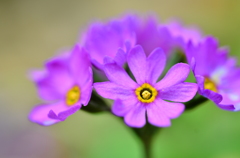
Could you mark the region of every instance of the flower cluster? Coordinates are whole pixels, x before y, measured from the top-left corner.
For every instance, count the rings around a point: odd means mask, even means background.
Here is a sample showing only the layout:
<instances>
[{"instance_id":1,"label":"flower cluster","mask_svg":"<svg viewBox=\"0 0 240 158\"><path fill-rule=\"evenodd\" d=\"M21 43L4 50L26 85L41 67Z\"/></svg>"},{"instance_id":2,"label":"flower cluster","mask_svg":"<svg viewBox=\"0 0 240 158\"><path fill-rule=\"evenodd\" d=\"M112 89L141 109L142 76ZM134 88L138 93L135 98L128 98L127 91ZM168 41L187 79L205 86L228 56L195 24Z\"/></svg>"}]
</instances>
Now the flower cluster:
<instances>
[{"instance_id":1,"label":"flower cluster","mask_svg":"<svg viewBox=\"0 0 240 158\"><path fill-rule=\"evenodd\" d=\"M184 102L191 101L197 92L204 97L213 101L220 109L231 111L236 111L240 109L240 89L238 89L240 82L239 77L240 69L237 68L234 59L229 57L227 48L219 48L216 38L211 37L204 37L200 31L195 28L185 28L180 23L175 21L164 24L158 22L155 18L151 17L143 19L133 15L128 15L120 19L113 20L107 23L95 22L90 26L77 42L73 49L46 62L45 70L32 72L31 76L38 88L39 95L46 103L35 107L31 112L29 116L30 120L39 124L47 126L64 120L83 106L90 106L89 101L91 102L92 86L98 94L104 98L114 100L112 107L112 113L118 116L123 117L126 124L131 127L143 127L147 122L158 127L166 127L171 125L170 119L176 118L181 115L185 108ZM176 60L174 64L170 63L178 50L186 60ZM196 78L196 83L185 82L191 70ZM102 82L95 82L93 79L92 67L96 70L95 75L99 77ZM168 71L164 70L166 65L171 68ZM101 76L105 73L105 78Z\"/></svg>"}]
</instances>

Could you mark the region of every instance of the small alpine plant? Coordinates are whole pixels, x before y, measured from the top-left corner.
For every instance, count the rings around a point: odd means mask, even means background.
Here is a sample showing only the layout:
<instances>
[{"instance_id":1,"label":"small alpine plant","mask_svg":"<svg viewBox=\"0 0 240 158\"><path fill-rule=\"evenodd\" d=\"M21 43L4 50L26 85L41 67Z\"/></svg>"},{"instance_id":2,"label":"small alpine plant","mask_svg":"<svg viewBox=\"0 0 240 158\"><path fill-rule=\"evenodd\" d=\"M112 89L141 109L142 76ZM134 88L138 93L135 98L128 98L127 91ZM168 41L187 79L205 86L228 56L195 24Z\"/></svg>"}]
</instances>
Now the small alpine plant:
<instances>
[{"instance_id":1,"label":"small alpine plant","mask_svg":"<svg viewBox=\"0 0 240 158\"><path fill-rule=\"evenodd\" d=\"M149 16L145 19L141 18L136 15L127 15L121 18L111 20L105 23L101 22L96 22L90 25L71 50L47 60L44 70L32 71L30 75L32 80L36 83L38 93L43 102L32 109L29 115L29 120L35 123L45 126L49 126L63 121L79 110L82 110L93 114L101 112L108 112L114 117L122 118L127 126L136 134L143 144L146 158L151 158L150 147L153 136L158 132L160 128L166 128L175 123L170 120L180 117L183 112L192 109L196 109L208 100L212 101L222 110L235 112L240 110L240 70L236 63L236 59L229 57L228 49L219 46L216 38L210 36L206 37L199 30L194 27L184 27L181 23L174 21L167 23L159 23L155 17ZM106 102L106 99L114 100L114 102ZM192 74L193 78L188 76Z\"/></svg>"}]
</instances>

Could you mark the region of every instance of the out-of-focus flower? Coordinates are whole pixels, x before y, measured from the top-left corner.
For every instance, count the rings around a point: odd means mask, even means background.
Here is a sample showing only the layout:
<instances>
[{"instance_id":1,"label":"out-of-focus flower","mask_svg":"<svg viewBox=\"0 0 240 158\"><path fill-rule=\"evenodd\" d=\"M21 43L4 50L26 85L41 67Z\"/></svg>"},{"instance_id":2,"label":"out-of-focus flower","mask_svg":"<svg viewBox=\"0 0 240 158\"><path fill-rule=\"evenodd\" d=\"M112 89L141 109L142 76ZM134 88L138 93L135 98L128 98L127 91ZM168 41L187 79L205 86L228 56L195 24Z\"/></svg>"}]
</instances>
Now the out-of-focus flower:
<instances>
[{"instance_id":1,"label":"out-of-focus flower","mask_svg":"<svg viewBox=\"0 0 240 158\"><path fill-rule=\"evenodd\" d=\"M193 72L199 86L199 93L203 96L211 100L220 108L225 110L234 111L235 109L234 104L240 102L240 93L239 88L240 82L238 78L240 77L240 70L236 69L235 64L235 60L228 57L228 49L224 48L219 49L217 40L212 37L206 37L203 41L196 45L190 42L187 49L186 53L187 57L189 63L192 63Z\"/></svg>"},{"instance_id":2,"label":"out-of-focus flower","mask_svg":"<svg viewBox=\"0 0 240 158\"><path fill-rule=\"evenodd\" d=\"M114 62L105 64L104 71L110 81L106 82L95 83L94 86L96 90L102 97L115 100L112 110L115 115L119 116L123 116L126 124L132 127L141 127L145 125L146 121L146 113L149 122L155 126L166 127L171 125L170 119L178 117L184 111L184 105L177 102L186 102L193 98L198 88L197 84L184 82L189 74L190 69L188 65L183 63L178 63L172 67L161 81L157 82L158 78L164 69L166 61L166 57L163 51L159 48L156 48L147 58L142 46L136 46L128 53L127 60L128 65L136 80L136 83L130 78L124 69Z\"/></svg>"},{"instance_id":3,"label":"out-of-focus flower","mask_svg":"<svg viewBox=\"0 0 240 158\"><path fill-rule=\"evenodd\" d=\"M195 27L183 27L181 23L180 22L175 20L176 21L172 21L165 25L163 26L167 27L171 35L174 42L176 42L175 44L183 50L185 50L188 43L191 41L192 44L194 45L198 45L198 44L202 39L202 34L200 30Z\"/></svg>"},{"instance_id":4,"label":"out-of-focus flower","mask_svg":"<svg viewBox=\"0 0 240 158\"><path fill-rule=\"evenodd\" d=\"M70 54L65 54L61 56L56 57L52 59L46 63L46 70L42 71L34 71L31 75L33 79L36 83L40 97L44 100L50 102L37 106L30 112L29 119L33 122L46 126L51 125L60 121L64 121L68 116L74 113L80 109L83 103L85 107L88 103L91 95L92 89L92 73L90 61L89 56L85 50L80 48L79 46L75 46Z\"/></svg>"},{"instance_id":5,"label":"out-of-focus flower","mask_svg":"<svg viewBox=\"0 0 240 158\"><path fill-rule=\"evenodd\" d=\"M143 48L145 53L148 55L152 52L155 48L160 47L163 49L164 53L168 54L173 50L174 46L174 41L172 38L171 34L166 26L163 25L158 22L155 17L151 16L147 17L146 19L142 19L136 16L131 16L131 25L136 35L136 43L137 45L141 45Z\"/></svg>"},{"instance_id":6,"label":"out-of-focus flower","mask_svg":"<svg viewBox=\"0 0 240 158\"><path fill-rule=\"evenodd\" d=\"M157 21L155 17L149 16L144 19L139 17L135 15L128 15L120 19L113 20L105 24L103 23L93 23L81 39L81 42L86 49L89 53L91 57L92 62L94 66L101 70L103 69L104 59L105 57L109 57L113 59L121 66L126 62L126 54L133 46L138 45L142 46L147 56L157 47L161 47L168 57L174 50L179 48L184 49L186 45L189 41L193 41L194 43L200 40L201 34L198 30L193 28L187 29L183 27L177 22L173 22L169 24L162 24Z\"/></svg>"},{"instance_id":7,"label":"out-of-focus flower","mask_svg":"<svg viewBox=\"0 0 240 158\"><path fill-rule=\"evenodd\" d=\"M124 62L125 64L126 58L126 53L129 49L135 45L135 34L131 28L130 23L131 18L127 16L123 18L118 20L113 20L105 24L98 22L100 23L93 23L84 35L82 39L81 38L81 42L85 48L89 53L93 64L96 67L101 70L104 63L103 58L108 57L113 58L119 65L123 65Z\"/></svg>"}]
</instances>

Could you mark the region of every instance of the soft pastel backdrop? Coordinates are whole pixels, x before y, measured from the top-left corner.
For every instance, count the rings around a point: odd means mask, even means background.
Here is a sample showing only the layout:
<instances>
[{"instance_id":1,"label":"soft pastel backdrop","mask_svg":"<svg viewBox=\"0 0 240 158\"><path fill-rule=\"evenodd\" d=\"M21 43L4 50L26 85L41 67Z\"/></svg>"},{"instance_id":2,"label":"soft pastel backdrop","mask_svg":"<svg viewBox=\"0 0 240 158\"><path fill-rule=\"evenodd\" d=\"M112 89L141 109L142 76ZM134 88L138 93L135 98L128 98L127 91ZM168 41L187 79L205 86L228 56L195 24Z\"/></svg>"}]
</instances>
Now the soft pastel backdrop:
<instances>
[{"instance_id":1,"label":"soft pastel backdrop","mask_svg":"<svg viewBox=\"0 0 240 158\"><path fill-rule=\"evenodd\" d=\"M33 106L41 102L37 96L35 86L27 77L27 72L32 68L42 68L44 61L54 55L59 50L73 45L81 32L95 19L106 20L123 15L129 12L133 12L143 15L155 13L159 20L164 22L171 18L179 18L187 25L196 25L206 34L211 34L218 38L222 46L229 46L232 55L240 60L240 1L236 0L142 0L123 1L105 0L38 0L0 0L0 126L0 158L7 158L90 158L139 158L143 153L140 142L122 122L117 118L105 113L94 115L80 111L68 118L65 122L49 127L42 127L28 121L27 116ZM161 130L154 139L153 150L154 157L172 158L179 157L189 158L193 157L206 158L240 158L240 112L234 113L220 110L214 104L209 102L191 111L186 112L180 117L172 121L172 127Z\"/></svg>"}]
</instances>

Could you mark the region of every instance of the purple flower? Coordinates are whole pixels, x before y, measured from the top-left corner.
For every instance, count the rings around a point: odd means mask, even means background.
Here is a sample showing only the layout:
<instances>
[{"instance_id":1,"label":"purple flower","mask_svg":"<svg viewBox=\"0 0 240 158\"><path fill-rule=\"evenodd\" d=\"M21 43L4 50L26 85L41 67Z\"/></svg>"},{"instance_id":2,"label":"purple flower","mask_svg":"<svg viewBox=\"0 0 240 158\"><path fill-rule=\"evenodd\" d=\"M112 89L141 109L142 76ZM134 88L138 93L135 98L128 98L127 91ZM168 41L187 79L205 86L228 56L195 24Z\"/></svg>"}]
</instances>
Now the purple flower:
<instances>
[{"instance_id":1,"label":"purple flower","mask_svg":"<svg viewBox=\"0 0 240 158\"><path fill-rule=\"evenodd\" d=\"M191 41L193 45L197 45L202 39L202 34L200 30L194 27L189 27L187 28L183 27L181 23L177 21L173 21L168 24L165 25L168 29L171 35L174 42L176 42L175 45L178 45L181 49L185 50L187 45L189 41Z\"/></svg>"},{"instance_id":2,"label":"purple flower","mask_svg":"<svg viewBox=\"0 0 240 158\"><path fill-rule=\"evenodd\" d=\"M234 105L240 102L240 93L239 89L240 81L238 78L240 77L240 70L235 67L235 60L231 58L228 58L228 49L224 48L219 49L217 40L211 37L208 37L201 42L197 45L191 44L190 42L186 52L187 58L190 64L192 61L193 72L199 86L199 93L203 96L213 101L220 108L225 110L234 111L235 109Z\"/></svg>"},{"instance_id":3,"label":"purple flower","mask_svg":"<svg viewBox=\"0 0 240 158\"><path fill-rule=\"evenodd\" d=\"M92 72L88 54L85 50L80 48L79 46L75 46L71 53L62 55L52 59L46 63L46 70L42 71L37 71L33 72L32 77L36 84L38 88L38 93L42 99L50 103L45 103L41 105L36 106L31 112L28 118L33 122L46 126L51 125L60 121L64 121L68 116L74 113L80 109L82 104L85 106L88 104L91 95L92 89Z\"/></svg>"},{"instance_id":4,"label":"purple flower","mask_svg":"<svg viewBox=\"0 0 240 158\"><path fill-rule=\"evenodd\" d=\"M131 16L130 20L127 22L131 22L131 29L135 31L136 37L136 44L141 45L143 48L146 54L149 55L155 48L160 47L161 47L166 54L168 56L177 49L180 48L185 51L186 46L189 41L191 41L195 44L196 44L201 40L202 34L199 30L193 27L184 28L179 21L173 21L168 24L160 23L157 21L155 17L151 16L150 16L145 19L138 18L137 16Z\"/></svg>"},{"instance_id":5,"label":"purple flower","mask_svg":"<svg viewBox=\"0 0 240 158\"><path fill-rule=\"evenodd\" d=\"M102 70L102 66L104 63L103 58L108 57L113 58L119 65L123 65L124 64L126 59L125 55L128 50L133 46L135 45L135 34L131 28L129 20L131 18L127 16L119 20L113 20L105 24L101 23L97 23L92 24L83 37L81 41L81 42L88 52L89 52L93 65L99 69Z\"/></svg>"},{"instance_id":6,"label":"purple flower","mask_svg":"<svg viewBox=\"0 0 240 158\"><path fill-rule=\"evenodd\" d=\"M137 45L141 45L143 48L145 53L148 55L156 48L159 47L161 47L166 54L168 54L172 51L173 51L174 46L174 42L171 36L171 34L166 26L160 24L154 17L150 16L145 19L138 18L137 16L132 16L131 19L131 25L136 35L136 43Z\"/></svg>"},{"instance_id":7,"label":"purple flower","mask_svg":"<svg viewBox=\"0 0 240 158\"><path fill-rule=\"evenodd\" d=\"M121 66L126 62L126 55L130 49L136 45L141 45L143 48L147 56L157 47L161 47L166 54L168 56L178 48L185 49L186 45L191 39L194 43L199 41L201 37L200 31L191 28L187 29L181 26L180 23L174 22L167 24L160 24L154 16L149 16L145 19L135 15L126 15L125 17L118 19L105 23L97 22L93 23L82 37L80 42L89 53L93 64L97 69L102 70L105 61L103 60L107 57L114 60L118 64Z\"/></svg>"},{"instance_id":8,"label":"purple flower","mask_svg":"<svg viewBox=\"0 0 240 158\"><path fill-rule=\"evenodd\" d=\"M94 84L95 89L102 97L115 100L112 110L113 113L118 116L123 116L126 124L132 127L143 127L146 122L146 113L149 122L155 126L166 127L171 125L170 119L178 117L184 111L184 105L177 102L186 102L193 98L197 90L197 84L184 82L188 76L190 69L188 65L183 63L178 63L172 67L161 81L157 82L157 81L165 66L166 61L166 57L163 51L159 48L155 49L147 58L142 46L135 46L129 53L127 57L127 63L136 80L136 83L130 78L124 69L115 63L109 63L105 64L104 69L106 75L110 81L98 83Z\"/></svg>"},{"instance_id":9,"label":"purple flower","mask_svg":"<svg viewBox=\"0 0 240 158\"><path fill-rule=\"evenodd\" d=\"M138 45L142 46L146 55L149 55L155 48L160 47L162 48L164 52L168 55L176 49L180 47L184 49L189 40L195 42L199 40L201 36L199 31L192 29L186 29L182 27L179 23L161 24L154 17L150 16L145 19L139 17L134 15L128 15L120 19L114 20L107 23L103 23L97 22L91 25L90 27L81 39L81 42L86 50L90 53L91 60L94 66L101 70L103 69L104 61L105 57L111 58L114 60L121 66L126 62L126 54L133 46Z\"/></svg>"}]
</instances>

